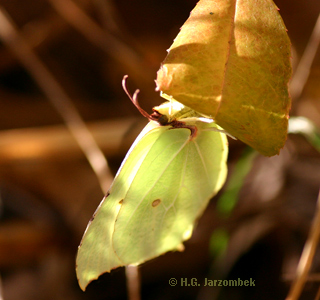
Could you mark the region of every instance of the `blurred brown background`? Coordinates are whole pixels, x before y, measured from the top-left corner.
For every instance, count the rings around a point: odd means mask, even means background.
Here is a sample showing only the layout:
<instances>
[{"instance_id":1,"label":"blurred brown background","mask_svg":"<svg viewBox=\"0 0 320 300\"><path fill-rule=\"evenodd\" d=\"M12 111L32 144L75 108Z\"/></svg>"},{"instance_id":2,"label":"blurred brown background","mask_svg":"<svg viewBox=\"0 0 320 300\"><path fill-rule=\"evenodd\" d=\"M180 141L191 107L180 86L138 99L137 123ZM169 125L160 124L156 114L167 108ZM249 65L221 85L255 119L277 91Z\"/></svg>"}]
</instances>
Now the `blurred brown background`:
<instances>
[{"instance_id":1,"label":"blurred brown background","mask_svg":"<svg viewBox=\"0 0 320 300\"><path fill-rule=\"evenodd\" d=\"M2 296L4 300L51 299L126 299L125 278L123 268L104 275L83 293L77 285L74 264L77 248L88 221L104 195L97 177L71 134L67 130L65 120L72 117L67 109L63 118L9 46L10 34L1 17L0 30L9 36L0 42L0 267ZM1 14L5 14L15 27L13 34L22 38L63 89L89 128L106 157L114 174L135 137L146 123L121 89L122 75L129 74L128 84L129 90L140 89L139 102L148 111L162 101L155 89L156 72L175 36L197 1L193 0L116 0L0 0ZM253 162L253 167L241 190L239 202L230 218L223 218L215 210L216 199L212 201L183 253L170 253L141 266L142 299L284 299L289 287L314 214L320 179L320 155L303 137L290 135L286 146L278 157L268 158L257 155ZM306 46L320 11L320 1L277 0L277 4L293 44L293 62L296 66ZM309 78L301 96L293 102L292 115L308 117L320 128L320 50L318 50ZM220 278L254 278L257 287L225 289L193 287L169 287L169 278L197 278L199 283L211 275ZM224 260L217 262L212 259L209 250L210 238L217 228L222 228L230 234L230 246ZM239 141L230 141L229 172L230 176L245 146ZM304 290L303 299L314 299L320 282L309 280ZM317 252L312 271L314 275L319 271L320 255ZM110 178L105 181L107 186L112 182Z\"/></svg>"}]
</instances>

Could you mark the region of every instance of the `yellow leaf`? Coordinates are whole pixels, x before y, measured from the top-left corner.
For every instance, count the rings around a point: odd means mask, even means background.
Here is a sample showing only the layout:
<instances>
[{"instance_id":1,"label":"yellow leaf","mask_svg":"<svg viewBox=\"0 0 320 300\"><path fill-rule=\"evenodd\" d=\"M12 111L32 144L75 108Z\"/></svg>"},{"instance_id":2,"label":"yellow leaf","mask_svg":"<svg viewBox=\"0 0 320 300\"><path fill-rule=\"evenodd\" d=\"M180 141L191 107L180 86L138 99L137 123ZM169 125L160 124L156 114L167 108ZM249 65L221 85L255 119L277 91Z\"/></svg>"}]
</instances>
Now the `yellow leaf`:
<instances>
[{"instance_id":1,"label":"yellow leaf","mask_svg":"<svg viewBox=\"0 0 320 300\"><path fill-rule=\"evenodd\" d=\"M222 127L231 134L265 155L270 156L277 154L284 145L287 136L288 116L291 103L288 93L288 82L291 76L290 51L290 41L287 35L285 26L274 3L270 0L201 0L194 9L170 48L168 54L157 75L157 88L187 106L201 113L211 117Z\"/></svg>"}]
</instances>

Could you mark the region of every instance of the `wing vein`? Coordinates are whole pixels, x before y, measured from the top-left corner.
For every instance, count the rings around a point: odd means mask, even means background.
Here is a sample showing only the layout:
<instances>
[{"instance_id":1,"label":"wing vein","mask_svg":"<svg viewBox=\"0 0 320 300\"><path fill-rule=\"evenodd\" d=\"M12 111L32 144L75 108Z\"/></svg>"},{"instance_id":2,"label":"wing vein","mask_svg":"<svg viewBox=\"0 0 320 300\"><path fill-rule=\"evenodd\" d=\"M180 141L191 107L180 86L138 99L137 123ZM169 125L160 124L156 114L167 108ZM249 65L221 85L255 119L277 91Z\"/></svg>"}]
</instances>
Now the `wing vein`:
<instances>
[{"instance_id":1,"label":"wing vein","mask_svg":"<svg viewBox=\"0 0 320 300\"><path fill-rule=\"evenodd\" d=\"M154 181L154 183L146 192L137 205L133 211L130 217L128 218L127 223L124 228L126 228L129 223L131 219L134 215L136 211L144 200L148 194L154 187L167 169L168 167L172 162L185 146L189 141L190 140L186 140L182 145L171 158L163 169L163 171L159 174L158 178Z\"/></svg>"},{"instance_id":2,"label":"wing vein","mask_svg":"<svg viewBox=\"0 0 320 300\"><path fill-rule=\"evenodd\" d=\"M175 203L178 198L181 191L182 187L184 187L184 179L185 177L187 164L189 151L190 147L188 147L186 153L186 155L183 167L181 173L181 177L179 187L173 201L171 205L166 208L166 211L161 221L161 225L160 225L162 228L162 225L167 213L170 209L171 208L173 208L176 214L176 212Z\"/></svg>"},{"instance_id":3,"label":"wing vein","mask_svg":"<svg viewBox=\"0 0 320 300\"><path fill-rule=\"evenodd\" d=\"M200 158L202 165L206 175L207 180L210 184L211 185L209 174L207 169L206 164L204 160L203 156L200 150L198 143L195 141L194 141L196 149Z\"/></svg>"}]
</instances>

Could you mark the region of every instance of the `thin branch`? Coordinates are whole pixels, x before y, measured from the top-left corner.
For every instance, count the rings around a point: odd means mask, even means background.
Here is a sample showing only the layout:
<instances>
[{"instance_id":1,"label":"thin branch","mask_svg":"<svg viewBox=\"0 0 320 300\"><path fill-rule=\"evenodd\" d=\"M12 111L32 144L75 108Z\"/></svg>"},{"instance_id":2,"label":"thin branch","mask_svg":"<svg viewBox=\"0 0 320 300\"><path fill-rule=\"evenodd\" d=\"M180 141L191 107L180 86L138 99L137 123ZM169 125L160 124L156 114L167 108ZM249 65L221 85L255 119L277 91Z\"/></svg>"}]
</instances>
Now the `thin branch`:
<instances>
[{"instance_id":1,"label":"thin branch","mask_svg":"<svg viewBox=\"0 0 320 300\"><path fill-rule=\"evenodd\" d=\"M62 88L49 71L36 55L26 41L22 37L17 30L3 8L0 5L0 38L3 42L16 56L21 63L27 70L61 116L87 158L98 179L104 194L109 187L110 181L112 177L106 160L102 152L99 148L71 100L66 94Z\"/></svg>"},{"instance_id":2,"label":"thin branch","mask_svg":"<svg viewBox=\"0 0 320 300\"><path fill-rule=\"evenodd\" d=\"M2 278L0 275L0 300L3 300L4 299L3 294L3 287Z\"/></svg>"},{"instance_id":3,"label":"thin branch","mask_svg":"<svg viewBox=\"0 0 320 300\"><path fill-rule=\"evenodd\" d=\"M110 32L115 33L118 35L122 33L122 30L120 30L119 25L119 17L112 0L104 1L106 0L93 0L94 5L96 6L96 10L100 17L100 23L102 23L102 27L106 30Z\"/></svg>"},{"instance_id":4,"label":"thin branch","mask_svg":"<svg viewBox=\"0 0 320 300\"><path fill-rule=\"evenodd\" d=\"M301 95L309 76L311 67L318 48L320 41L320 13L306 48L300 60L297 68L291 82L290 87L290 93L293 100L298 99Z\"/></svg>"},{"instance_id":5,"label":"thin branch","mask_svg":"<svg viewBox=\"0 0 320 300\"><path fill-rule=\"evenodd\" d=\"M320 298L320 287L319 287L316 295L315 300L319 300Z\"/></svg>"},{"instance_id":6,"label":"thin branch","mask_svg":"<svg viewBox=\"0 0 320 300\"><path fill-rule=\"evenodd\" d=\"M104 194L109 187L111 175L107 162L102 152L79 114L69 98L59 84L48 70L35 54L32 49L15 28L9 17L0 5L0 39L7 45L29 72L64 120L68 128L85 154L99 181ZM106 40L102 34L101 29L95 24L72 2L68 0L58 1L59 0L51 1L65 18L94 42L100 45L115 58L122 62L124 55L130 63L131 68L138 68L138 64L137 57L118 41L110 36ZM126 266L126 272L129 300L140 300L140 284L138 267L134 266ZM71 9L72 13L65 11L66 8ZM93 36L92 32L97 32Z\"/></svg>"},{"instance_id":7,"label":"thin branch","mask_svg":"<svg viewBox=\"0 0 320 300\"><path fill-rule=\"evenodd\" d=\"M138 266L128 265L130 266L126 266L125 270L126 270L127 287L128 295L128 299L133 300L139 300L141 299L140 294L140 279Z\"/></svg>"},{"instance_id":8,"label":"thin branch","mask_svg":"<svg viewBox=\"0 0 320 300\"><path fill-rule=\"evenodd\" d=\"M83 153L68 129L62 125L31 128L24 128L5 130L0 131L0 168L5 165L10 165L19 164L29 161L36 161L40 162L49 160L56 161L78 159ZM90 123L85 124L99 146L107 156L125 155L120 149L129 148L137 133L146 123L137 123L137 118L121 118L121 119ZM124 135L127 138L123 139Z\"/></svg>"},{"instance_id":9,"label":"thin branch","mask_svg":"<svg viewBox=\"0 0 320 300\"><path fill-rule=\"evenodd\" d=\"M317 203L316 212L311 229L309 235L308 239L305 244L303 251L300 258L296 273L296 277L292 285L286 300L295 300L299 299L306 281L307 281L308 275L315 253L319 241L320 235L320 190L319 192Z\"/></svg>"},{"instance_id":10,"label":"thin branch","mask_svg":"<svg viewBox=\"0 0 320 300\"><path fill-rule=\"evenodd\" d=\"M87 38L92 43L104 51L110 56L122 64L125 64L125 67L136 75L145 80L149 80L151 73L148 77L148 68L138 54L120 40L111 34L105 31L94 21L78 6L72 0L48 0L58 13L72 26Z\"/></svg>"},{"instance_id":11,"label":"thin branch","mask_svg":"<svg viewBox=\"0 0 320 300\"><path fill-rule=\"evenodd\" d=\"M307 277L306 281L309 282L320 282L320 273L312 273L314 274L309 274ZM283 275L283 279L286 281L292 282L295 278L296 277L295 274L290 274L292 273Z\"/></svg>"}]
</instances>

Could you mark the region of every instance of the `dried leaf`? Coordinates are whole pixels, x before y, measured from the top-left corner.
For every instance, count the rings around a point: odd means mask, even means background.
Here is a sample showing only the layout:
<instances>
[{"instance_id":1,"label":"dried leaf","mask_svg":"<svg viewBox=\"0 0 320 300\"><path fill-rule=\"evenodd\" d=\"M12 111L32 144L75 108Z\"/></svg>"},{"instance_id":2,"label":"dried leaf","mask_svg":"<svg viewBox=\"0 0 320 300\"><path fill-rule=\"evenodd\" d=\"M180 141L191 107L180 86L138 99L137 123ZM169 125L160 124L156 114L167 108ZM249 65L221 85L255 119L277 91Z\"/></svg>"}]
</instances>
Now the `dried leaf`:
<instances>
[{"instance_id":1,"label":"dried leaf","mask_svg":"<svg viewBox=\"0 0 320 300\"><path fill-rule=\"evenodd\" d=\"M291 75L290 52L290 42L283 22L274 3L270 0L201 0L194 9L175 40L157 75L157 88L183 104L199 112L212 117L221 126L231 134L265 155L270 156L277 154L284 145L287 136L288 116L291 103L288 93L288 82Z\"/></svg>"}]
</instances>

